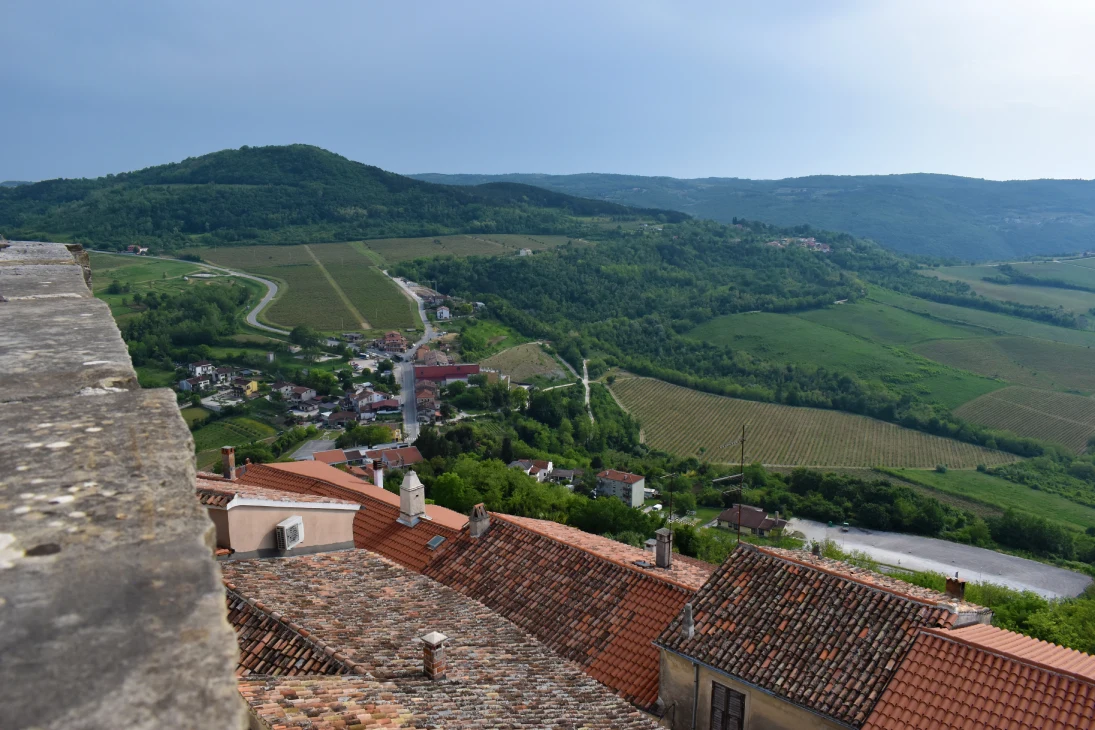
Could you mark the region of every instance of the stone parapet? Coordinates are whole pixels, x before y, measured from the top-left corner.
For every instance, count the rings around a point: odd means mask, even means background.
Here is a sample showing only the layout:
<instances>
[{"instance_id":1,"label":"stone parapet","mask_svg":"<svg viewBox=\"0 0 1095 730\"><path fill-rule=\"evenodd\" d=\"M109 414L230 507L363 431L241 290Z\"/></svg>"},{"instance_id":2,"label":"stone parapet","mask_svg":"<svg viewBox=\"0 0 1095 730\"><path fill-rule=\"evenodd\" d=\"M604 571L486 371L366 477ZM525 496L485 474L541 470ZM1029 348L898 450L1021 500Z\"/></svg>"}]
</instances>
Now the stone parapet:
<instances>
[{"instance_id":1,"label":"stone parapet","mask_svg":"<svg viewBox=\"0 0 1095 730\"><path fill-rule=\"evenodd\" d=\"M246 713L233 676L237 650L234 634L225 617L225 594L213 553L214 527L194 497L193 442L170 390L139 390L129 356L107 307L89 294L85 252L58 243L12 242L0 246L0 718L4 728L246 728Z\"/></svg>"}]
</instances>

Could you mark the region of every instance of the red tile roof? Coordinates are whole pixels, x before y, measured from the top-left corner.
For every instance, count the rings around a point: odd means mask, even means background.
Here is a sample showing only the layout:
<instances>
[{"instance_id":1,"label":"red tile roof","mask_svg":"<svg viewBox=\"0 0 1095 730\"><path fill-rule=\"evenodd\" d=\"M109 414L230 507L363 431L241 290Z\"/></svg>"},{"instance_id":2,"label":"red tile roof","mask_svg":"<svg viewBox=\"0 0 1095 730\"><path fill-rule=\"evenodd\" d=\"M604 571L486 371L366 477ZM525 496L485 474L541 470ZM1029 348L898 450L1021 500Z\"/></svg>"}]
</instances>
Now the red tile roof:
<instances>
[{"instance_id":1,"label":"red tile roof","mask_svg":"<svg viewBox=\"0 0 1095 730\"><path fill-rule=\"evenodd\" d=\"M477 364L461 364L459 365L438 365L434 366L422 365L416 365L414 368L414 375L416 380L438 380L452 378L461 378L480 373L480 366Z\"/></svg>"},{"instance_id":2,"label":"red tile roof","mask_svg":"<svg viewBox=\"0 0 1095 730\"><path fill-rule=\"evenodd\" d=\"M328 661L327 674L349 668L353 676L319 676L243 677L239 689L252 710L268 727L325 730L380 726L508 729L521 727L657 729L656 723L618 698L532 637L481 604L431 580L366 551L354 550L272 560L241 561L222 565L230 594L250 601L242 610L256 614L234 624L248 630L239 636L246 661L257 652L264 666L294 670L316 656L317 648ZM434 630L446 634L446 679L430 680L423 675L423 647L418 638Z\"/></svg>"},{"instance_id":3,"label":"red tile roof","mask_svg":"<svg viewBox=\"0 0 1095 730\"><path fill-rule=\"evenodd\" d=\"M777 520L769 516L766 510L761 508L747 505L740 505L741 525L746 528L768 530L785 527L790 523L782 519ZM719 514L716 520L727 522L733 525L738 525L738 505L734 504Z\"/></svg>"},{"instance_id":4,"label":"red tile roof","mask_svg":"<svg viewBox=\"0 0 1095 730\"><path fill-rule=\"evenodd\" d=\"M199 501L203 506L226 507L234 498L294 503L316 503L344 505L355 504L353 501L312 494L296 494L280 490L245 484L235 481L213 480L199 476L196 481L196 490Z\"/></svg>"},{"instance_id":5,"label":"red tile roof","mask_svg":"<svg viewBox=\"0 0 1095 730\"><path fill-rule=\"evenodd\" d=\"M687 585L659 576L660 571L642 569L600 554L609 550L604 546L580 547L569 543L570 539L591 546L596 540L577 540L569 531L564 535L538 521L491 514L492 523L485 535L474 540L466 535L439 550L441 555L424 569L424 574L477 600L537 637L561 656L578 663L589 675L641 707L653 706L658 697L659 655L651 641L695 593ZM673 572L689 582L692 571L680 565Z\"/></svg>"},{"instance_id":6,"label":"red tile roof","mask_svg":"<svg viewBox=\"0 0 1095 730\"><path fill-rule=\"evenodd\" d=\"M369 450L365 452L365 457L369 459L383 459L387 463L397 467L404 466L410 466L425 461L417 447L410 446L398 448Z\"/></svg>"},{"instance_id":7,"label":"red tile roof","mask_svg":"<svg viewBox=\"0 0 1095 730\"><path fill-rule=\"evenodd\" d=\"M428 547L429 540L439 535L449 540L456 540L468 517L436 505L426 505L426 518L412 528L399 523L399 496L368 483L356 476L315 461L303 461L283 464L251 466L241 478L244 482L300 494L316 494L354 501L364 506L353 518L354 546L371 550L414 570L420 570L438 554Z\"/></svg>"},{"instance_id":8,"label":"red tile roof","mask_svg":"<svg viewBox=\"0 0 1095 730\"><path fill-rule=\"evenodd\" d=\"M342 449L334 449L332 450L313 452L313 460L328 464L346 463L347 459L345 453Z\"/></svg>"},{"instance_id":9,"label":"red tile roof","mask_svg":"<svg viewBox=\"0 0 1095 730\"><path fill-rule=\"evenodd\" d=\"M990 626L976 625L953 630L927 630L921 632L865 724L864 730L889 730L921 728L988 730L992 728L1055 730L1095 729L1095 657Z\"/></svg>"},{"instance_id":10,"label":"red tile roof","mask_svg":"<svg viewBox=\"0 0 1095 730\"><path fill-rule=\"evenodd\" d=\"M687 638L678 615L656 639L660 646L738 678L780 698L857 727L864 722L921 628L951 626L956 620L947 596L859 570L838 562L797 552L742 545L733 552L693 600L694 636ZM989 613L975 614L967 603L970 619L987 620Z\"/></svg>"},{"instance_id":11,"label":"red tile roof","mask_svg":"<svg viewBox=\"0 0 1095 730\"><path fill-rule=\"evenodd\" d=\"M604 478L612 481L623 482L629 484L634 484L643 479L643 476L611 469L606 469L597 474L597 478Z\"/></svg>"}]
</instances>

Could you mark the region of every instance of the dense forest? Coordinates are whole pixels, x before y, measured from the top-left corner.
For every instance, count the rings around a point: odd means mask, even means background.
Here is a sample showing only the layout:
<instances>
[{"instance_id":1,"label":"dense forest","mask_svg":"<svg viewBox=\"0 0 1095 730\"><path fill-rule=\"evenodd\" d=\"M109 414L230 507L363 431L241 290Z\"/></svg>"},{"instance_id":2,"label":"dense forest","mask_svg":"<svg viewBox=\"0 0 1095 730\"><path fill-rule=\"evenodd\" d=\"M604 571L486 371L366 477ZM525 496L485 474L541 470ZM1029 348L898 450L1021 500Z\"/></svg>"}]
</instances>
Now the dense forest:
<instances>
[{"instance_id":1,"label":"dense forest","mask_svg":"<svg viewBox=\"0 0 1095 730\"><path fill-rule=\"evenodd\" d=\"M806 223L874 239L886 247L907 253L971 260L1002 259L1080 251L1090 247L1095 228L1095 181L1065 180L996 181L931 174L836 176L816 176L776 180L754 180L727 178L682 179L604 174L556 175L523 174L505 175L425 175L414 177L436 183L474 185L492 181L520 182L570 194L632 205L672 209L727 223L741 217L786 226Z\"/></svg>"},{"instance_id":2,"label":"dense forest","mask_svg":"<svg viewBox=\"0 0 1095 730\"><path fill-rule=\"evenodd\" d=\"M294 145L225 150L184 161L96 179L52 180L32 184L0 188L0 232L10 238L74 241L115 250L136 242L162 251L196 245L325 242L401 236L429 236L453 233L529 233L578 235L587 229L578 217L597 216L626 220L642 217L674 222L688 217L678 212L634 209L615 203L585 199L515 183L492 183L472 188L429 184L352 161L314 146Z\"/></svg>"}]
</instances>

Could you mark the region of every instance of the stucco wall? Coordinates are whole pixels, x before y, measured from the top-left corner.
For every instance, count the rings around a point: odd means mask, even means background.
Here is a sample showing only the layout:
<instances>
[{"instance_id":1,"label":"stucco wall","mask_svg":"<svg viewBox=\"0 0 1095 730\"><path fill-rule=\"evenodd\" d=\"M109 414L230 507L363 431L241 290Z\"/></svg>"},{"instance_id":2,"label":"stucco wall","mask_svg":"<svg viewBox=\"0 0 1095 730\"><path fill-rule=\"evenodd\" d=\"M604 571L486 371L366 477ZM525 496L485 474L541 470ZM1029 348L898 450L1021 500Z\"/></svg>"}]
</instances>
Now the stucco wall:
<instances>
[{"instance_id":1,"label":"stucco wall","mask_svg":"<svg viewBox=\"0 0 1095 730\"><path fill-rule=\"evenodd\" d=\"M231 546L231 537L230 528L227 511L222 509L208 509L209 516L216 528L216 546L227 548Z\"/></svg>"},{"instance_id":2,"label":"stucco wall","mask_svg":"<svg viewBox=\"0 0 1095 730\"><path fill-rule=\"evenodd\" d=\"M779 699L759 690L737 682L723 674L711 670L701 665L699 669L699 689L695 730L709 730L711 707L712 682L717 682L745 696L745 730L847 730L847 726L826 719L791 703ZM689 660L663 650L661 656L660 696L667 710L666 723L675 730L691 730L694 677L693 665Z\"/></svg>"},{"instance_id":3,"label":"stucco wall","mask_svg":"<svg viewBox=\"0 0 1095 730\"><path fill-rule=\"evenodd\" d=\"M239 553L276 548L275 527L281 521L296 514L303 518L304 538L301 548L353 542L352 524L356 511L239 506L227 511L228 528L231 540L230 548ZM218 538L221 533L218 524Z\"/></svg>"}]
</instances>

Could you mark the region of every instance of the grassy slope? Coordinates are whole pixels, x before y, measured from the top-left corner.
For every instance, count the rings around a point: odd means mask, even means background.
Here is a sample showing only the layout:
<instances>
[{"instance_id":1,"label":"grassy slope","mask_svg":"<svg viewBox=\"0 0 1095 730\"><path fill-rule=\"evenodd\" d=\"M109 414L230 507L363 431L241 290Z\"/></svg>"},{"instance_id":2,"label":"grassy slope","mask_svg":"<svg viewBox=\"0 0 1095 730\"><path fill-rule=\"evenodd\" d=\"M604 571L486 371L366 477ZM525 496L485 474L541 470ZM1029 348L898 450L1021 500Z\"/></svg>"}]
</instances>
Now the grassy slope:
<instances>
[{"instance_id":1,"label":"grassy slope","mask_svg":"<svg viewBox=\"0 0 1095 730\"><path fill-rule=\"evenodd\" d=\"M834 307L811 319L785 314L762 313L730 315L718 318L694 328L688 336L746 351L765 359L853 372L863 379L876 380L940 403L952 408L998 388L1004 384L931 362L908 352L883 345L874 340L852 334L812 320L821 318L831 324L845 320L848 328L862 331L895 329L894 315L887 313L875 319L876 309L868 305ZM955 329L909 314L921 329L904 329L904 338L927 338L941 329L949 333Z\"/></svg>"},{"instance_id":2,"label":"grassy slope","mask_svg":"<svg viewBox=\"0 0 1095 730\"><path fill-rule=\"evenodd\" d=\"M1036 306L1056 307L1061 305L1065 310L1078 314L1084 314L1095 305L1095 292L1090 292L1053 287L1035 286L1019 284L1001 284L984 281L985 276L999 275L992 266L973 266L969 267L948 267L924 271L925 275L932 275L945 280L966 282L977 293L987 298L1002 301L1008 301Z\"/></svg>"},{"instance_id":3,"label":"grassy slope","mask_svg":"<svg viewBox=\"0 0 1095 730\"><path fill-rule=\"evenodd\" d=\"M893 470L902 478L940 491L947 494L961 497L1004 509L1013 509L1063 523L1080 530L1095 526L1095 509L1073 502L1058 495L1047 493L988 474L969 470L950 470L944 474L933 471L913 470Z\"/></svg>"},{"instance_id":4,"label":"grassy slope","mask_svg":"<svg viewBox=\"0 0 1095 730\"><path fill-rule=\"evenodd\" d=\"M1016 384L1051 390L1077 391L1089 394L1095 392L1095 348L1070 345L1023 337L1001 337L958 340L941 340L922 343L913 348L915 352L927 358L988 377L997 378Z\"/></svg>"},{"instance_id":5,"label":"grassy slope","mask_svg":"<svg viewBox=\"0 0 1095 730\"><path fill-rule=\"evenodd\" d=\"M507 375L515 382L525 383L537 378L562 382L570 379L562 365L535 343L527 343L507 349L481 361L481 365L498 370Z\"/></svg>"}]
</instances>

